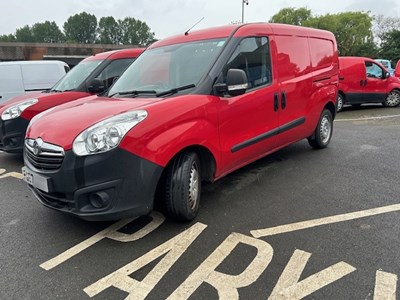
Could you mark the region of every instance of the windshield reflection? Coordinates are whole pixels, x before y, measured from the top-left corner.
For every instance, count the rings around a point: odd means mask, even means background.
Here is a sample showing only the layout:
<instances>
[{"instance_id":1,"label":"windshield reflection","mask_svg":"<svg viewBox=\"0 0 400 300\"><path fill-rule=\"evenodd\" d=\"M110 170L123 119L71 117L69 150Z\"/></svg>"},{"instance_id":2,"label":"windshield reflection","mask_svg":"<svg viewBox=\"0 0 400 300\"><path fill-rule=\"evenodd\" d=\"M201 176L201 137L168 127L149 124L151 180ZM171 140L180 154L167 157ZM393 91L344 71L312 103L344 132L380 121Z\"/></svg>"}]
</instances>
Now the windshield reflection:
<instances>
[{"instance_id":1,"label":"windshield reflection","mask_svg":"<svg viewBox=\"0 0 400 300\"><path fill-rule=\"evenodd\" d=\"M88 61L83 61L81 62L73 68L54 86L51 91L57 92L61 92L75 90L80 86L91 73L95 70L97 66L101 64L105 60L90 60Z\"/></svg>"},{"instance_id":2,"label":"windshield reflection","mask_svg":"<svg viewBox=\"0 0 400 300\"><path fill-rule=\"evenodd\" d=\"M110 96L117 96L134 94L137 96L148 96L152 94L156 94L156 96L166 96L181 91L190 89L197 85L198 83L208 70L220 52L226 40L222 39L205 40L166 46L147 50L128 68L117 82L113 85L108 94Z\"/></svg>"}]
</instances>

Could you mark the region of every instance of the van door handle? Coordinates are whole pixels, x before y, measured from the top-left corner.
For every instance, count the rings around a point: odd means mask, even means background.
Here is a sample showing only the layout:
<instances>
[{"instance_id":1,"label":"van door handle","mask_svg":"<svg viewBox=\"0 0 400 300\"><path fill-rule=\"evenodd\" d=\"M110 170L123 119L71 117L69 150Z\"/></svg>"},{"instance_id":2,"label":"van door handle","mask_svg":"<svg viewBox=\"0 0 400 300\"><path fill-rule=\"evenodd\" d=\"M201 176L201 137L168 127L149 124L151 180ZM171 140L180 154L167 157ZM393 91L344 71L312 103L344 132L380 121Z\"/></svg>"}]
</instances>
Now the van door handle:
<instances>
[{"instance_id":1,"label":"van door handle","mask_svg":"<svg viewBox=\"0 0 400 300\"><path fill-rule=\"evenodd\" d=\"M281 97L281 108L284 109L286 108L286 93L284 92L282 92Z\"/></svg>"},{"instance_id":2,"label":"van door handle","mask_svg":"<svg viewBox=\"0 0 400 300\"><path fill-rule=\"evenodd\" d=\"M274 96L274 110L276 113L277 109L278 111L279 105L278 93L275 93Z\"/></svg>"},{"instance_id":3,"label":"van door handle","mask_svg":"<svg viewBox=\"0 0 400 300\"><path fill-rule=\"evenodd\" d=\"M346 78L342 77L339 77L339 80L344 80Z\"/></svg>"},{"instance_id":4,"label":"van door handle","mask_svg":"<svg viewBox=\"0 0 400 300\"><path fill-rule=\"evenodd\" d=\"M360 86L363 86L364 84L364 80L360 80Z\"/></svg>"}]
</instances>

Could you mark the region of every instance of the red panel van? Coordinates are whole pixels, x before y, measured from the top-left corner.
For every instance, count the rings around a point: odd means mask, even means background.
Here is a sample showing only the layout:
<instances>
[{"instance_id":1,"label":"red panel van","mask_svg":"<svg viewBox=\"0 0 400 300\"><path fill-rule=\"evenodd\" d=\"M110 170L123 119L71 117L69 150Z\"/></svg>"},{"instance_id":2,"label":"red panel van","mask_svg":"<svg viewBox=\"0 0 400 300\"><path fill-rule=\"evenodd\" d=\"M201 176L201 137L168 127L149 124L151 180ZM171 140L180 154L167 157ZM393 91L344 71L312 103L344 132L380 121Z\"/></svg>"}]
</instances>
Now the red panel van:
<instances>
[{"instance_id":1,"label":"red panel van","mask_svg":"<svg viewBox=\"0 0 400 300\"><path fill-rule=\"evenodd\" d=\"M385 106L390 107L398 106L400 103L400 79L390 75L388 71L379 63L369 58L361 57L339 57L340 74L339 77L339 90L337 102L337 110L341 111L344 104L350 104L356 106L366 103L381 103Z\"/></svg>"},{"instance_id":2,"label":"red panel van","mask_svg":"<svg viewBox=\"0 0 400 300\"><path fill-rule=\"evenodd\" d=\"M165 205L167 215L173 219L188 220L195 218L199 208L202 181L214 181L239 168L292 143L306 138L313 148L325 148L331 140L338 84L338 58L336 40L331 32L287 25L258 23L258 24L232 25L196 31L161 40L153 44L130 66L105 95L82 99L63 105L32 119L26 135L23 174L35 197L47 207L88 220L108 220L147 214L153 209L155 194Z\"/></svg>"},{"instance_id":3,"label":"red panel van","mask_svg":"<svg viewBox=\"0 0 400 300\"><path fill-rule=\"evenodd\" d=\"M46 110L61 104L104 91L109 88L113 81L121 75L126 69L144 50L143 48L134 48L130 49L117 50L100 53L86 58L77 65L49 90L42 92L32 93L12 98L5 102L0 104L0 150L7 152L22 152L25 133L29 122L36 115Z\"/></svg>"}]
</instances>

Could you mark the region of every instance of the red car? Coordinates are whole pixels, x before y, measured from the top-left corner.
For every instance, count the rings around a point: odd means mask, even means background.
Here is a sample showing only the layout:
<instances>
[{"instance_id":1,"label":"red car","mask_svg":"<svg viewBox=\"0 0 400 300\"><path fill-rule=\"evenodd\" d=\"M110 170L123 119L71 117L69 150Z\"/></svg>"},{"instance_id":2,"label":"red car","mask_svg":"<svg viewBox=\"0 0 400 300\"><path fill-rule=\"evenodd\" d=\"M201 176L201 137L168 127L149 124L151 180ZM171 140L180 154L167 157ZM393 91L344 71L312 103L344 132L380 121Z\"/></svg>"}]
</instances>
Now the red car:
<instances>
[{"instance_id":1,"label":"red car","mask_svg":"<svg viewBox=\"0 0 400 300\"><path fill-rule=\"evenodd\" d=\"M196 31L161 40L153 44L130 66L106 94L82 99L60 106L33 119L27 131L24 155L24 177L37 199L47 207L88 220L108 220L148 214L153 208L156 199L164 203L167 216L179 220L191 220L196 217L199 207L202 181L214 181L239 168L292 143L307 138L313 148L325 148L329 143L332 135L338 80L338 56L335 38L331 32L295 26L259 23L257 24L233 25Z\"/></svg>"},{"instance_id":2,"label":"red car","mask_svg":"<svg viewBox=\"0 0 400 300\"><path fill-rule=\"evenodd\" d=\"M144 50L143 48L138 48L134 49L128 49L111 51L97 54L89 57L83 60L62 78L59 82L54 85L52 89L42 92L27 94L12 98L5 102L0 104L0 150L7 152L22 152L24 143L23 142L27 127L31 119L39 113L61 104L94 94L102 92L109 88L113 81L121 75L126 69Z\"/></svg>"},{"instance_id":3,"label":"red car","mask_svg":"<svg viewBox=\"0 0 400 300\"><path fill-rule=\"evenodd\" d=\"M337 102L337 111L341 111L346 103L354 106L358 106L365 103L381 103L385 106L390 107L394 107L400 105L400 79L394 76L390 76L389 72L379 63L369 58L361 57L339 57L340 74L339 77L339 90Z\"/></svg>"}]
</instances>

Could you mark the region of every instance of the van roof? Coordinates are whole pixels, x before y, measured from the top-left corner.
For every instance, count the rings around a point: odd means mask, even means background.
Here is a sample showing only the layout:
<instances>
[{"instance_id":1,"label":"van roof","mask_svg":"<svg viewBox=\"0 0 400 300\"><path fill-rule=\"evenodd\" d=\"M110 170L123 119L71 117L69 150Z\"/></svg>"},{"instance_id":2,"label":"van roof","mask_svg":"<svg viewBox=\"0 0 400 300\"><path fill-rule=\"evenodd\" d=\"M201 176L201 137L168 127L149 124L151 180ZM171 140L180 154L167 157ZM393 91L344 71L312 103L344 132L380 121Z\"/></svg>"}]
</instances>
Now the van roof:
<instances>
[{"instance_id":1,"label":"van roof","mask_svg":"<svg viewBox=\"0 0 400 300\"><path fill-rule=\"evenodd\" d=\"M233 35L238 37L243 36L247 36L250 31L253 35L255 30L269 35L279 34L286 35L309 36L328 39L336 42L333 33L323 30L292 25L273 23L248 23L246 24L236 24L191 31L187 34L184 33L167 38L156 42L149 47L149 49L167 45L176 44L193 41L210 39L225 38L229 37Z\"/></svg>"},{"instance_id":2,"label":"van roof","mask_svg":"<svg viewBox=\"0 0 400 300\"><path fill-rule=\"evenodd\" d=\"M108 51L99 53L85 58L85 60L89 60L110 59L131 58L135 58L139 56L146 48L127 48L129 49L124 49Z\"/></svg>"}]
</instances>

